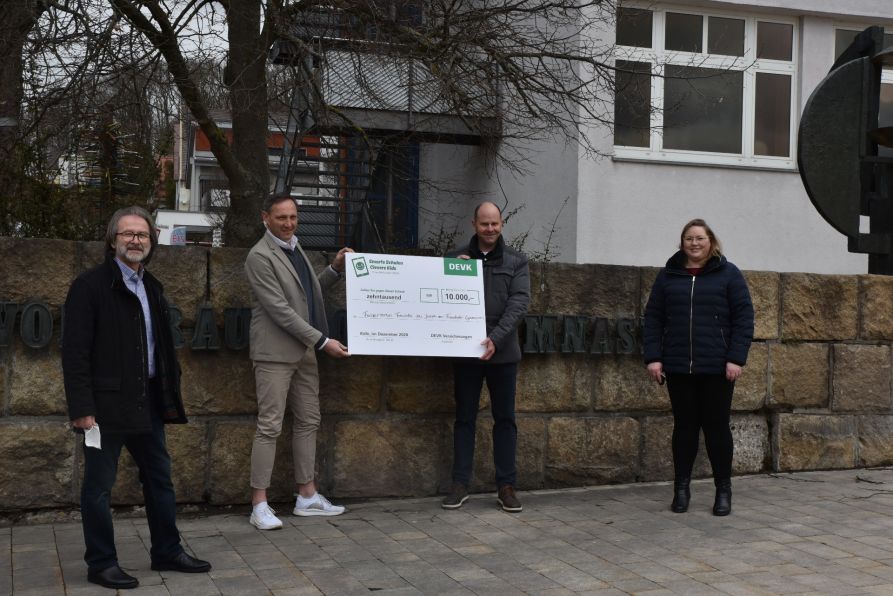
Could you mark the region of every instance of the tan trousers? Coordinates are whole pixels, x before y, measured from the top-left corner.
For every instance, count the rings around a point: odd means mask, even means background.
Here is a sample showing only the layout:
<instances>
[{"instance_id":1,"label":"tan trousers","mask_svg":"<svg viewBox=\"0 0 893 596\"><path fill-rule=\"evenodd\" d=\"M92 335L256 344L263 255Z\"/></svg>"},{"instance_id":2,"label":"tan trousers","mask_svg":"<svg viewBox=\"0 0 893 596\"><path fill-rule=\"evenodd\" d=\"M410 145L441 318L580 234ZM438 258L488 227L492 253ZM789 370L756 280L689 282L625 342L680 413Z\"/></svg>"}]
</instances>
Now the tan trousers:
<instances>
[{"instance_id":1,"label":"tan trousers","mask_svg":"<svg viewBox=\"0 0 893 596\"><path fill-rule=\"evenodd\" d=\"M304 484L314 480L316 445L316 437L320 422L320 414L318 393L319 383L316 355L313 349L309 349L302 360L296 363L253 362L258 406L257 427L252 449L250 479L252 489L264 489L269 488L275 457L277 439L281 433L286 407L292 412L293 419L292 438L292 448L294 464L294 475L296 484Z\"/></svg>"}]
</instances>

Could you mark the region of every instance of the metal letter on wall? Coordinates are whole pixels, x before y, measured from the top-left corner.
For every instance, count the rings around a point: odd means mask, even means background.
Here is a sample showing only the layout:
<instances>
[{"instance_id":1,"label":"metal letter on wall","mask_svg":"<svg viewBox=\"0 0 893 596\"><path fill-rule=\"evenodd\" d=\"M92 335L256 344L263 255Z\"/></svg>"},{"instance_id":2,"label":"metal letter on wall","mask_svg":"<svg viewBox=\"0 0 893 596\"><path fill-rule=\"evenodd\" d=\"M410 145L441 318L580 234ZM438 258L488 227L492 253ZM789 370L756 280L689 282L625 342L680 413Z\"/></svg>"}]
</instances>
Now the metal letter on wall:
<instances>
[{"instance_id":1,"label":"metal letter on wall","mask_svg":"<svg viewBox=\"0 0 893 596\"><path fill-rule=\"evenodd\" d=\"M616 353L621 354L634 354L636 350L636 334L637 330L636 321L630 318L622 318L617 320L617 328Z\"/></svg>"},{"instance_id":2,"label":"metal letter on wall","mask_svg":"<svg viewBox=\"0 0 893 596\"><path fill-rule=\"evenodd\" d=\"M18 304L9 302L0 302L0 347L6 347L10 346L12 333L14 326L16 315L18 311Z\"/></svg>"},{"instance_id":3,"label":"metal letter on wall","mask_svg":"<svg viewBox=\"0 0 893 596\"><path fill-rule=\"evenodd\" d=\"M23 308L20 329L20 334L23 341L28 347L35 348L44 348L48 346L53 333L53 320L52 315L47 305L43 303L33 302L28 304Z\"/></svg>"},{"instance_id":4,"label":"metal letter on wall","mask_svg":"<svg viewBox=\"0 0 893 596\"><path fill-rule=\"evenodd\" d=\"M614 342L612 336L613 329L611 323L607 318L595 318L593 337L590 353L595 354L609 354L614 352Z\"/></svg>"},{"instance_id":5,"label":"metal letter on wall","mask_svg":"<svg viewBox=\"0 0 893 596\"><path fill-rule=\"evenodd\" d=\"M192 350L218 350L220 346L218 330L214 318L214 313L212 308L209 304L205 304L198 308L197 312L194 332L191 346Z\"/></svg>"},{"instance_id":6,"label":"metal letter on wall","mask_svg":"<svg viewBox=\"0 0 893 596\"><path fill-rule=\"evenodd\" d=\"M182 312L177 306L169 305L170 321L170 325L174 346L176 348L180 348L184 345L184 341L181 329L180 328L180 324L182 320Z\"/></svg>"},{"instance_id":7,"label":"metal letter on wall","mask_svg":"<svg viewBox=\"0 0 893 596\"><path fill-rule=\"evenodd\" d=\"M525 337L524 352L529 353L553 353L558 351L557 347L556 334L558 317L555 315L543 315L539 316L529 315L525 317Z\"/></svg>"},{"instance_id":8,"label":"metal letter on wall","mask_svg":"<svg viewBox=\"0 0 893 596\"><path fill-rule=\"evenodd\" d=\"M232 350L241 350L247 347L249 343L249 334L251 315L251 308L227 308L224 312L224 343L226 347Z\"/></svg>"},{"instance_id":9,"label":"metal letter on wall","mask_svg":"<svg viewBox=\"0 0 893 596\"><path fill-rule=\"evenodd\" d=\"M564 333L561 351L568 352L585 353L586 349L585 345L587 325L589 318L585 316L574 316L566 315L564 318Z\"/></svg>"}]
</instances>

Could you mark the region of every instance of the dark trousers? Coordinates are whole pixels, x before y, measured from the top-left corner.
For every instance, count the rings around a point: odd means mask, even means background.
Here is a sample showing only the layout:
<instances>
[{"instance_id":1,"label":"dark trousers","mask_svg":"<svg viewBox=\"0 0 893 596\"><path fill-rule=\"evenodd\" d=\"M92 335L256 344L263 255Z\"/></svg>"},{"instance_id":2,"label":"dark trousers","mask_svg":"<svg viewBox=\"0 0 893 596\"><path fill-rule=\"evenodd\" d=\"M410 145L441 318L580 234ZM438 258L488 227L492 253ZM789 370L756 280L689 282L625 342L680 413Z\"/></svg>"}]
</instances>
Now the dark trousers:
<instances>
[{"instance_id":1,"label":"dark trousers","mask_svg":"<svg viewBox=\"0 0 893 596\"><path fill-rule=\"evenodd\" d=\"M171 476L171 459L166 449L164 427L160 415L153 410L153 429L151 433L135 434L119 434L102 432L100 449L84 447L85 461L84 479L81 494L81 511L86 550L84 557L90 571L100 571L118 563L115 545L110 502L111 491L115 481L119 457L122 447L126 447L138 466L151 538L150 554L153 562L162 562L172 559L182 552L179 533L176 526L176 501Z\"/></svg>"},{"instance_id":2,"label":"dark trousers","mask_svg":"<svg viewBox=\"0 0 893 596\"><path fill-rule=\"evenodd\" d=\"M454 362L454 394L456 406L456 418L454 428L454 451L452 481L468 486L471 479L474 455L476 420L479 408L482 385L486 381L490 397L493 420L492 440L496 482L498 487L516 484L515 456L517 439L517 427L515 421L515 396L517 363L494 364L479 360L463 359Z\"/></svg>"},{"instance_id":3,"label":"dark trousers","mask_svg":"<svg viewBox=\"0 0 893 596\"><path fill-rule=\"evenodd\" d=\"M731 478L733 452L733 442L730 426L730 413L734 383L727 380L724 375L710 375L668 374L667 383L674 419L672 446L675 474L677 478L689 478L691 474L699 443L699 431L703 430L707 454L711 464L715 481Z\"/></svg>"}]
</instances>

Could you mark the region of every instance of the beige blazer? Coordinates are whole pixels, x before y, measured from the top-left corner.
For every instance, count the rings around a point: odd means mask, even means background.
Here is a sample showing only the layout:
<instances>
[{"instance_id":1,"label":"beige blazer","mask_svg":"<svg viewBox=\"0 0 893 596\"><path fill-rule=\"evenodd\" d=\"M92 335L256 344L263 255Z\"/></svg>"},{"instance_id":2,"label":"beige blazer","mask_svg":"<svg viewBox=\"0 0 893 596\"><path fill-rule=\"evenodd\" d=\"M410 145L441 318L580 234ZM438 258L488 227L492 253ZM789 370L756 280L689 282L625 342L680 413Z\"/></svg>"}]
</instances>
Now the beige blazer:
<instances>
[{"instance_id":1,"label":"beige blazer","mask_svg":"<svg viewBox=\"0 0 893 596\"><path fill-rule=\"evenodd\" d=\"M310 325L308 312L307 289L302 287L296 271L283 251L266 232L263 236L250 250L245 263L245 271L250 285L252 302L252 315L250 327L250 358L255 361L295 363L302 359L306 350L312 349L328 329L318 330ZM316 297L316 303L320 308L324 308L322 288L330 286L340 276L329 266L317 277L299 244L296 248L306 263L312 278L312 291Z\"/></svg>"}]
</instances>

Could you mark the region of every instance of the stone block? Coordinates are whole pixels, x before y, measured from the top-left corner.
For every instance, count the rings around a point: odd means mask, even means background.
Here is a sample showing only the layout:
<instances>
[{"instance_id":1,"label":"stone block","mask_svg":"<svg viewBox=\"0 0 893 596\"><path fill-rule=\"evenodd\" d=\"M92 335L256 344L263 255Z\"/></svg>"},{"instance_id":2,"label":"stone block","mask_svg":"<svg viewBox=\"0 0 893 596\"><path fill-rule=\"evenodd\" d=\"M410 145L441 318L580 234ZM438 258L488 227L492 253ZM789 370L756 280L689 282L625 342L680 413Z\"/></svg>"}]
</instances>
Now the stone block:
<instances>
[{"instance_id":1,"label":"stone block","mask_svg":"<svg viewBox=\"0 0 893 596\"><path fill-rule=\"evenodd\" d=\"M770 393L767 403L770 407L785 408L826 408L829 404L829 353L827 344L811 343L783 343L769 345L769 356L771 363L771 380Z\"/></svg>"},{"instance_id":2,"label":"stone block","mask_svg":"<svg viewBox=\"0 0 893 596\"><path fill-rule=\"evenodd\" d=\"M672 433L674 424L672 415L665 416L650 416L642 419L643 444L642 463L639 479L646 481L665 480L671 480L674 476L674 470L672 448ZM692 476L696 478L710 477L712 473L701 434L699 441L699 447L697 456L693 467Z\"/></svg>"},{"instance_id":3,"label":"stone block","mask_svg":"<svg viewBox=\"0 0 893 596\"><path fill-rule=\"evenodd\" d=\"M336 423L334 436L335 454L333 484L338 497L418 496L435 494L444 478L448 477L452 451L448 424L443 419L390 419L386 420L343 420Z\"/></svg>"},{"instance_id":4,"label":"stone block","mask_svg":"<svg viewBox=\"0 0 893 596\"><path fill-rule=\"evenodd\" d=\"M252 364L245 354L234 353L227 350L213 351L194 351L185 346L177 351L182 371L181 388L187 415L232 415L255 414L257 410L256 396Z\"/></svg>"},{"instance_id":5,"label":"stone block","mask_svg":"<svg viewBox=\"0 0 893 596\"><path fill-rule=\"evenodd\" d=\"M450 413L454 411L453 384L453 373L450 359L443 358L392 357L381 359L382 366L378 369L386 371L386 381L381 377L371 380L367 389L378 392L384 384L385 399L388 411L419 413Z\"/></svg>"},{"instance_id":6,"label":"stone block","mask_svg":"<svg viewBox=\"0 0 893 596\"><path fill-rule=\"evenodd\" d=\"M730 426L732 432L734 445L733 464L733 474L749 474L758 473L768 468L771 461L771 454L768 422L764 416L758 415L732 415Z\"/></svg>"},{"instance_id":7,"label":"stone block","mask_svg":"<svg viewBox=\"0 0 893 596\"><path fill-rule=\"evenodd\" d=\"M782 340L842 340L855 339L858 334L858 278L854 276L807 274L806 273L785 273L781 275L782 295Z\"/></svg>"},{"instance_id":8,"label":"stone block","mask_svg":"<svg viewBox=\"0 0 893 596\"><path fill-rule=\"evenodd\" d=\"M639 269L634 267L609 265L577 265L553 262L546 265L531 264L531 289L532 299L529 311L536 314L566 314L613 318L636 316L639 299Z\"/></svg>"},{"instance_id":9,"label":"stone block","mask_svg":"<svg viewBox=\"0 0 893 596\"><path fill-rule=\"evenodd\" d=\"M212 504L241 504L250 502L250 459L256 424L254 420L248 421L223 421L211 423L210 471L208 501ZM278 439L273 473L267 499L271 502L287 502L292 500L295 491L291 439L292 418L286 414L281 435ZM322 428L317 437L317 471L321 453L324 449L325 433Z\"/></svg>"},{"instance_id":10,"label":"stone block","mask_svg":"<svg viewBox=\"0 0 893 596\"><path fill-rule=\"evenodd\" d=\"M186 425L166 425L165 429L167 449L172 461L171 475L178 503L202 503L205 499L206 473L208 469L208 453L207 424L191 422ZM112 505L139 505L144 503L138 468L129 451L125 447L121 452L115 484L112 491Z\"/></svg>"},{"instance_id":11,"label":"stone block","mask_svg":"<svg viewBox=\"0 0 893 596\"><path fill-rule=\"evenodd\" d=\"M774 468L778 471L789 471L852 468L856 462L856 435L855 422L852 416L793 414L779 414L774 425Z\"/></svg>"},{"instance_id":12,"label":"stone block","mask_svg":"<svg viewBox=\"0 0 893 596\"><path fill-rule=\"evenodd\" d=\"M516 422L518 429L516 455L517 479L517 488L524 490L532 490L544 487L543 471L545 460L546 432L546 420L538 417L517 417ZM476 441L473 474L470 490L473 492L496 491L495 468L493 459L492 416L486 415L478 418L476 429ZM448 485L441 487L446 490ZM451 439L448 444L452 445Z\"/></svg>"},{"instance_id":13,"label":"stone block","mask_svg":"<svg viewBox=\"0 0 893 596\"><path fill-rule=\"evenodd\" d=\"M116 481L113 487L111 497L111 502L113 506L119 506L140 505L144 502L137 465L125 447L121 452L118 463L118 468L116 476ZM83 475L83 465L81 465L80 476L82 483Z\"/></svg>"},{"instance_id":14,"label":"stone block","mask_svg":"<svg viewBox=\"0 0 893 596\"><path fill-rule=\"evenodd\" d=\"M58 335L58 329L47 347L39 349L29 348L19 341L12 345L12 362L10 368L8 391L9 414L33 416L67 415L67 406L64 390Z\"/></svg>"},{"instance_id":15,"label":"stone block","mask_svg":"<svg viewBox=\"0 0 893 596\"><path fill-rule=\"evenodd\" d=\"M570 486L626 482L634 480L638 474L640 425L635 419L627 417L556 417L549 420L545 472L546 482L551 486Z\"/></svg>"},{"instance_id":16,"label":"stone block","mask_svg":"<svg viewBox=\"0 0 893 596\"><path fill-rule=\"evenodd\" d=\"M100 264L105 260L106 254L106 246L104 242L96 241L85 241L78 244L80 252L78 266L80 270L78 273L92 268Z\"/></svg>"},{"instance_id":17,"label":"stone block","mask_svg":"<svg viewBox=\"0 0 893 596\"><path fill-rule=\"evenodd\" d=\"M834 411L845 412L888 412L893 404L891 400L890 346L851 345L835 344L833 348L832 397L831 407Z\"/></svg>"},{"instance_id":18,"label":"stone block","mask_svg":"<svg viewBox=\"0 0 893 596\"><path fill-rule=\"evenodd\" d=\"M223 327L225 308L251 308L251 302L250 289L244 271L244 265L249 249L245 248L213 248L209 250L210 269L211 302L216 316L218 325Z\"/></svg>"},{"instance_id":19,"label":"stone block","mask_svg":"<svg viewBox=\"0 0 893 596\"><path fill-rule=\"evenodd\" d=\"M885 415L869 415L857 417L858 429L859 455L856 466L862 467L890 466L893 462L893 443L890 439L893 434L893 416Z\"/></svg>"},{"instance_id":20,"label":"stone block","mask_svg":"<svg viewBox=\"0 0 893 596\"><path fill-rule=\"evenodd\" d=\"M758 271L745 271L743 273L748 285L755 312L755 320L754 339L760 340L775 339L779 338L779 296L780 274L776 272Z\"/></svg>"},{"instance_id":21,"label":"stone block","mask_svg":"<svg viewBox=\"0 0 893 596\"><path fill-rule=\"evenodd\" d=\"M172 460L172 477L178 503L202 503L205 499L209 454L208 425L205 421L192 421L186 425L166 425L166 432L167 447Z\"/></svg>"},{"instance_id":22,"label":"stone block","mask_svg":"<svg viewBox=\"0 0 893 596\"><path fill-rule=\"evenodd\" d=\"M170 303L179 308L182 314L181 326L187 328L194 326L198 307L205 302L209 253L210 249L198 246L158 246L147 269L163 284L166 297ZM221 311L218 315L223 316Z\"/></svg>"},{"instance_id":23,"label":"stone block","mask_svg":"<svg viewBox=\"0 0 893 596\"><path fill-rule=\"evenodd\" d=\"M662 268L656 267L643 267L639 269L640 275L640 289L639 308L638 315L643 317L654 283L654 282Z\"/></svg>"},{"instance_id":24,"label":"stone block","mask_svg":"<svg viewBox=\"0 0 893 596\"><path fill-rule=\"evenodd\" d=\"M64 304L70 283L77 271L77 243L72 241L49 239L26 239L6 237L0 237L0 252L3 256L3 264L0 268L0 301L22 304L31 301L46 302L56 314L60 306ZM45 267L52 263L52 275L39 274L40 267Z\"/></svg>"},{"instance_id":25,"label":"stone block","mask_svg":"<svg viewBox=\"0 0 893 596\"><path fill-rule=\"evenodd\" d=\"M893 340L893 278L882 275L866 275L859 278L861 282L861 305L860 338L868 340Z\"/></svg>"},{"instance_id":26,"label":"stone block","mask_svg":"<svg viewBox=\"0 0 893 596\"><path fill-rule=\"evenodd\" d=\"M754 411L762 408L765 402L768 390L768 345L760 342L754 342L751 347L743 374L736 383L732 404L732 411Z\"/></svg>"},{"instance_id":27,"label":"stone block","mask_svg":"<svg viewBox=\"0 0 893 596\"><path fill-rule=\"evenodd\" d=\"M590 409L593 387L593 357L586 354L527 354L522 360L519 367L516 395L516 411L521 412L560 412L585 411Z\"/></svg>"},{"instance_id":28,"label":"stone block","mask_svg":"<svg viewBox=\"0 0 893 596\"><path fill-rule=\"evenodd\" d=\"M66 506L76 502L73 478L76 437L63 420L48 421L11 421L7 419L0 423L0 510L31 509Z\"/></svg>"},{"instance_id":29,"label":"stone block","mask_svg":"<svg viewBox=\"0 0 893 596\"><path fill-rule=\"evenodd\" d=\"M665 385L661 387L650 378L639 355L603 355L591 357L591 365L594 370L592 374L593 410L598 411L665 411L671 408Z\"/></svg>"},{"instance_id":30,"label":"stone block","mask_svg":"<svg viewBox=\"0 0 893 596\"><path fill-rule=\"evenodd\" d=\"M389 358L366 356L356 356L346 359L335 359L321 354L318 358L320 377L320 406L323 414L340 414L378 412L381 407L381 396L385 381ZM414 400L425 401L432 392L430 387L426 387L424 383L417 383Z\"/></svg>"},{"instance_id":31,"label":"stone block","mask_svg":"<svg viewBox=\"0 0 893 596\"><path fill-rule=\"evenodd\" d=\"M733 467L733 474L757 473L765 469L769 461L770 451L768 424L764 417L757 415L733 415L730 424L734 444ZM669 480L674 477L672 450L672 439L673 421L672 416L656 416L643 418L643 453L640 479L646 481ZM702 432L699 438L699 447L692 474L694 478L712 477L712 470L707 456Z\"/></svg>"}]
</instances>

